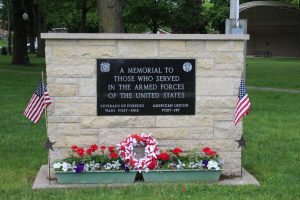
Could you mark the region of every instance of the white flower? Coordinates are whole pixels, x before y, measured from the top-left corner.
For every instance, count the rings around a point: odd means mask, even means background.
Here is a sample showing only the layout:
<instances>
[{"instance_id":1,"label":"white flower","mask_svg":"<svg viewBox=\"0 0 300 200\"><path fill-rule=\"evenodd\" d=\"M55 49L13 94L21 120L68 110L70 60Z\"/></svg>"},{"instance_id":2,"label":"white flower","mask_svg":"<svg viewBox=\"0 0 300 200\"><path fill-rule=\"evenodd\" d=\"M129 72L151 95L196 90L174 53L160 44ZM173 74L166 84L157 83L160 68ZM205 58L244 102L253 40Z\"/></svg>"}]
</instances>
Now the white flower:
<instances>
[{"instance_id":1,"label":"white flower","mask_svg":"<svg viewBox=\"0 0 300 200\"><path fill-rule=\"evenodd\" d=\"M208 163L207 168L210 169L220 170L220 167L218 166L218 162L214 161L215 160L210 160Z\"/></svg>"},{"instance_id":2,"label":"white flower","mask_svg":"<svg viewBox=\"0 0 300 200\"><path fill-rule=\"evenodd\" d=\"M62 167L62 169L64 172L69 171L67 170L71 168L71 164L64 162L63 162Z\"/></svg>"},{"instance_id":3,"label":"white flower","mask_svg":"<svg viewBox=\"0 0 300 200\"><path fill-rule=\"evenodd\" d=\"M54 163L53 166L54 169L60 169L62 166L62 164L60 163Z\"/></svg>"}]
</instances>

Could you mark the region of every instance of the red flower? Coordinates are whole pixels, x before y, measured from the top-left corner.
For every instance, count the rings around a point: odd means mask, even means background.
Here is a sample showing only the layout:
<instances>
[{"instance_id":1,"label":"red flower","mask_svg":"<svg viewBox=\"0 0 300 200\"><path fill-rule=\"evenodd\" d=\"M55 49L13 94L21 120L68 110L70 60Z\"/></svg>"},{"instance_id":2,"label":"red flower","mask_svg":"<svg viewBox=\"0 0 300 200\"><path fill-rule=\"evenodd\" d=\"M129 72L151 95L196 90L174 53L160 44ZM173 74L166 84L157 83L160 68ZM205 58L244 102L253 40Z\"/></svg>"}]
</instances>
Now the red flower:
<instances>
[{"instance_id":1,"label":"red flower","mask_svg":"<svg viewBox=\"0 0 300 200\"><path fill-rule=\"evenodd\" d=\"M90 148L86 150L86 153L90 155L91 155L92 151L93 152L95 151L91 148Z\"/></svg>"},{"instance_id":2,"label":"red flower","mask_svg":"<svg viewBox=\"0 0 300 200\"><path fill-rule=\"evenodd\" d=\"M212 151L208 153L209 155L213 156L217 155L217 152L213 151Z\"/></svg>"},{"instance_id":3,"label":"red flower","mask_svg":"<svg viewBox=\"0 0 300 200\"><path fill-rule=\"evenodd\" d=\"M166 152L164 152L158 155L158 159L162 160L163 161L168 161L170 158L169 154Z\"/></svg>"},{"instance_id":4,"label":"red flower","mask_svg":"<svg viewBox=\"0 0 300 200\"><path fill-rule=\"evenodd\" d=\"M182 149L177 147L175 148L172 150L170 151L174 152L172 153L178 156L182 151Z\"/></svg>"},{"instance_id":5,"label":"red flower","mask_svg":"<svg viewBox=\"0 0 300 200\"><path fill-rule=\"evenodd\" d=\"M109 156L110 156L111 159L114 159L118 157L118 154L114 152L111 152Z\"/></svg>"},{"instance_id":6,"label":"red flower","mask_svg":"<svg viewBox=\"0 0 300 200\"><path fill-rule=\"evenodd\" d=\"M76 151L78 155L83 156L84 156L84 152L85 152L83 148L77 148Z\"/></svg>"},{"instance_id":7,"label":"red flower","mask_svg":"<svg viewBox=\"0 0 300 200\"><path fill-rule=\"evenodd\" d=\"M100 148L102 149L100 150L105 150L106 146L104 145L103 144Z\"/></svg>"},{"instance_id":8,"label":"red flower","mask_svg":"<svg viewBox=\"0 0 300 200\"><path fill-rule=\"evenodd\" d=\"M202 151L206 154L211 155L209 156L213 156L217 155L217 152L213 151L208 147L205 147L205 149L204 147Z\"/></svg>"},{"instance_id":9,"label":"red flower","mask_svg":"<svg viewBox=\"0 0 300 200\"><path fill-rule=\"evenodd\" d=\"M134 160L130 160L130 163L129 163L131 167L135 167L135 161Z\"/></svg>"},{"instance_id":10,"label":"red flower","mask_svg":"<svg viewBox=\"0 0 300 200\"><path fill-rule=\"evenodd\" d=\"M157 165L157 163L155 159L154 158L148 166L149 170L150 170L154 169Z\"/></svg>"},{"instance_id":11,"label":"red flower","mask_svg":"<svg viewBox=\"0 0 300 200\"><path fill-rule=\"evenodd\" d=\"M79 148L75 145L74 145L70 147L72 148L71 149L75 151L75 150Z\"/></svg>"},{"instance_id":12,"label":"red flower","mask_svg":"<svg viewBox=\"0 0 300 200\"><path fill-rule=\"evenodd\" d=\"M108 146L108 150L111 152L115 152L114 151L115 146L111 146L109 148Z\"/></svg>"},{"instance_id":13,"label":"red flower","mask_svg":"<svg viewBox=\"0 0 300 200\"><path fill-rule=\"evenodd\" d=\"M131 137L136 139L139 143L140 140L141 142L143 138L140 136L136 134L132 135Z\"/></svg>"},{"instance_id":14,"label":"red flower","mask_svg":"<svg viewBox=\"0 0 300 200\"><path fill-rule=\"evenodd\" d=\"M211 150L209 147L206 147L202 149L203 152L207 154L212 151Z\"/></svg>"},{"instance_id":15,"label":"red flower","mask_svg":"<svg viewBox=\"0 0 300 200\"><path fill-rule=\"evenodd\" d=\"M89 147L94 151L96 151L98 148L99 147L95 144L93 144Z\"/></svg>"}]
</instances>

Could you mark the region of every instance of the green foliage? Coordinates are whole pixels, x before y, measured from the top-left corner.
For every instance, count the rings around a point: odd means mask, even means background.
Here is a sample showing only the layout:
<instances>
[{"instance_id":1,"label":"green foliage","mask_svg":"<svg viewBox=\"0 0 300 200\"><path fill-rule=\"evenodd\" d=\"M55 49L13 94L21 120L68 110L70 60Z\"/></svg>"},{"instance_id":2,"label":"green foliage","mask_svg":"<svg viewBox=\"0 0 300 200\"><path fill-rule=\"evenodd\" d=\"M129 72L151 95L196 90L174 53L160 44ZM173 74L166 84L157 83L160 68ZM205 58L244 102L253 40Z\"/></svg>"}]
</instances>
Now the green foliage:
<instances>
[{"instance_id":1,"label":"green foliage","mask_svg":"<svg viewBox=\"0 0 300 200\"><path fill-rule=\"evenodd\" d=\"M155 34L159 28L170 27L174 33L205 33L205 22L204 17L202 11L202 2L193 0L162 0L158 1L154 0L142 0L138 1L132 0L127 0L125 6L123 15L126 29L128 32L143 31L147 28Z\"/></svg>"},{"instance_id":2,"label":"green foliage","mask_svg":"<svg viewBox=\"0 0 300 200\"><path fill-rule=\"evenodd\" d=\"M49 2L46 6L45 4L45 9L47 12L48 18L47 16L48 22L48 30L52 28L68 28L68 32L80 32L81 14L82 9L81 5L81 1L65 0L64 1L58 0L54 0ZM87 26L87 31L85 32L98 32L98 15L97 10L95 4L95 0L87 0L88 11L86 20Z\"/></svg>"},{"instance_id":3,"label":"green foliage","mask_svg":"<svg viewBox=\"0 0 300 200\"><path fill-rule=\"evenodd\" d=\"M124 23L130 24L133 25L138 25L141 27L145 27L145 26L149 29L154 33L156 33L158 29L164 26L169 26L171 23L173 18L173 14L176 8L176 4L173 1L169 0L155 1L157 0L138 0L140 1L132 0L127 0L125 6L123 13L124 19Z\"/></svg>"},{"instance_id":4,"label":"green foliage","mask_svg":"<svg viewBox=\"0 0 300 200\"><path fill-rule=\"evenodd\" d=\"M174 33L205 33L205 29L206 21L203 14L202 9L202 1L188 0L179 0L175 3L177 3L177 7L175 12L174 13L173 20L171 26L173 34Z\"/></svg>"},{"instance_id":5,"label":"green foliage","mask_svg":"<svg viewBox=\"0 0 300 200\"><path fill-rule=\"evenodd\" d=\"M208 6L206 8L204 12L207 20L207 32L214 33L224 33L225 31L225 24L226 18L229 18L230 4L230 2L223 0L211 0L210 3L212 3Z\"/></svg>"}]
</instances>

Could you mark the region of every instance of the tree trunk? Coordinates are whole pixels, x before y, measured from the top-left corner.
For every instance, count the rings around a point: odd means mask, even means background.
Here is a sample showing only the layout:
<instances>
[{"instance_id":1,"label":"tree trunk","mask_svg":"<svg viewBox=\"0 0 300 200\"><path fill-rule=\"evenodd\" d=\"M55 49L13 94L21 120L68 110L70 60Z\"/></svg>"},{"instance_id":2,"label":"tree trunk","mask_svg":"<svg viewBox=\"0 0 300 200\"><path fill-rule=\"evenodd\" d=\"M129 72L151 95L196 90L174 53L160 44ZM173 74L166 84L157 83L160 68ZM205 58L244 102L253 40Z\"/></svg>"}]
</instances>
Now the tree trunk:
<instances>
[{"instance_id":1,"label":"tree trunk","mask_svg":"<svg viewBox=\"0 0 300 200\"><path fill-rule=\"evenodd\" d=\"M25 64L25 58L27 55L27 30L26 23L23 19L22 14L23 16L24 11L22 8L22 1L18 0L14 0L12 1L13 11L13 18L14 28L13 47L13 51L12 64Z\"/></svg>"},{"instance_id":2,"label":"tree trunk","mask_svg":"<svg viewBox=\"0 0 300 200\"><path fill-rule=\"evenodd\" d=\"M82 0L81 9L81 16L80 31L81 33L85 33L86 31L86 23L87 7L87 0Z\"/></svg>"},{"instance_id":3,"label":"tree trunk","mask_svg":"<svg viewBox=\"0 0 300 200\"><path fill-rule=\"evenodd\" d=\"M7 49L8 55L11 55L12 54L11 41L12 36L11 25L11 12L10 14L11 7L10 2L11 1L7 0L7 12L8 28L8 35L7 42L8 40Z\"/></svg>"},{"instance_id":4,"label":"tree trunk","mask_svg":"<svg viewBox=\"0 0 300 200\"><path fill-rule=\"evenodd\" d=\"M46 19L45 12L42 11L41 5L35 4L36 19L37 25L37 40L38 44L37 51L37 57L45 57L45 40L42 40L41 37L41 33L45 33L47 28L46 27Z\"/></svg>"},{"instance_id":5,"label":"tree trunk","mask_svg":"<svg viewBox=\"0 0 300 200\"><path fill-rule=\"evenodd\" d=\"M122 15L124 4L124 0L97 0L97 4L99 16L99 32L112 33L119 33L124 32L122 19Z\"/></svg>"},{"instance_id":6,"label":"tree trunk","mask_svg":"<svg viewBox=\"0 0 300 200\"><path fill-rule=\"evenodd\" d=\"M34 2L29 2L31 3L28 8L29 14L29 28L28 32L30 47L30 53L35 53L35 45L36 29L36 21L35 23L36 16L34 12L33 3Z\"/></svg>"}]
</instances>

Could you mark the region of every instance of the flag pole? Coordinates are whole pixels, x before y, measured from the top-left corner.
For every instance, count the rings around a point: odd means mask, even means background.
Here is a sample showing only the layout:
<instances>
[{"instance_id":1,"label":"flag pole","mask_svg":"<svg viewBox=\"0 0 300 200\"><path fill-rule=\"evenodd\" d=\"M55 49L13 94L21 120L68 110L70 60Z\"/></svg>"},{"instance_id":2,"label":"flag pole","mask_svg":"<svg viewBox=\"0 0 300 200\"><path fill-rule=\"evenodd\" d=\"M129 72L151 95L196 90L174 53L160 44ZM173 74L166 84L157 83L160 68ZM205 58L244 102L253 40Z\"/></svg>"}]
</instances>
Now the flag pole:
<instances>
[{"instance_id":1,"label":"flag pole","mask_svg":"<svg viewBox=\"0 0 300 200\"><path fill-rule=\"evenodd\" d=\"M44 111L45 120L45 124L46 132L47 140L49 139L48 134L48 127L47 112L47 106ZM48 176L49 186L50 184L50 149L48 149ZM42 79L42 85L44 91L44 83L45 85L44 80L44 74L43 69L41 73Z\"/></svg>"}]
</instances>

